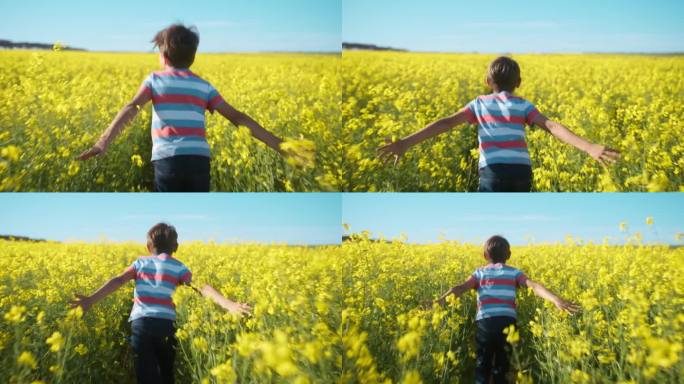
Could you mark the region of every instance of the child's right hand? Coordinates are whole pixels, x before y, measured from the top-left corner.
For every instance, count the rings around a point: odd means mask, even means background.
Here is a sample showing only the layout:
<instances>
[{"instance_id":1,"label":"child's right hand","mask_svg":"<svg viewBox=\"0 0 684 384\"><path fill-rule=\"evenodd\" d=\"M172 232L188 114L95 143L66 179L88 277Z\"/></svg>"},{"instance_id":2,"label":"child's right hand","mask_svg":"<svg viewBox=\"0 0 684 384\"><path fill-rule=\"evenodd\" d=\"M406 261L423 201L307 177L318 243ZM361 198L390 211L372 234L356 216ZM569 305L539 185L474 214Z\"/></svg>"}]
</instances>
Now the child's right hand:
<instances>
[{"instance_id":1,"label":"child's right hand","mask_svg":"<svg viewBox=\"0 0 684 384\"><path fill-rule=\"evenodd\" d=\"M86 160L92 157L97 156L103 153L104 151L101 147L95 146L93 146L93 147L83 152L78 156L76 158L79 160Z\"/></svg>"},{"instance_id":2,"label":"child's right hand","mask_svg":"<svg viewBox=\"0 0 684 384\"><path fill-rule=\"evenodd\" d=\"M558 299L553 301L554 304L559 310L564 311L568 313L573 314L578 312L581 311L581 306L578 305L578 304L567 301L561 298L556 298Z\"/></svg>"},{"instance_id":3,"label":"child's right hand","mask_svg":"<svg viewBox=\"0 0 684 384\"><path fill-rule=\"evenodd\" d=\"M82 308L84 314L85 313L91 308L92 304L91 297L83 295L79 294L75 294L76 299L73 300L69 303L71 308L75 308L79 306Z\"/></svg>"},{"instance_id":4,"label":"child's right hand","mask_svg":"<svg viewBox=\"0 0 684 384\"><path fill-rule=\"evenodd\" d=\"M619 159L620 155L619 151L599 144L592 144L587 153L593 158L603 165L607 165L615 162Z\"/></svg>"},{"instance_id":5,"label":"child's right hand","mask_svg":"<svg viewBox=\"0 0 684 384\"><path fill-rule=\"evenodd\" d=\"M405 152L409 149L405 141L401 139L391 142L389 138L385 140L386 144L376 149L377 153L378 151L377 157L381 159L385 165L394 156L394 160L393 164L396 165Z\"/></svg>"}]
</instances>

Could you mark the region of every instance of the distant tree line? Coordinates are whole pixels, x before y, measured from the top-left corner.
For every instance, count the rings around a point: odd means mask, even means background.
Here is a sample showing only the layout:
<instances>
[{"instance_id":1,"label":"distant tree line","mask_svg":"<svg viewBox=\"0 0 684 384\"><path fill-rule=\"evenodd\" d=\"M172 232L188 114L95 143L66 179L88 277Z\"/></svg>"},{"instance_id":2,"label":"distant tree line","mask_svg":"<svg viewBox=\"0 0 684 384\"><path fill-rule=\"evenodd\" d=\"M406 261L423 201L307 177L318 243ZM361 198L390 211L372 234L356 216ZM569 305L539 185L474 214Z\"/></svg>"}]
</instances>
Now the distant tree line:
<instances>
[{"instance_id":1,"label":"distant tree line","mask_svg":"<svg viewBox=\"0 0 684 384\"><path fill-rule=\"evenodd\" d=\"M373 44L352 43L342 42L342 48L350 50L364 50L387 51L408 51L405 49L403 49L388 47L377 46Z\"/></svg>"},{"instance_id":2,"label":"distant tree line","mask_svg":"<svg viewBox=\"0 0 684 384\"><path fill-rule=\"evenodd\" d=\"M9 40L4 40L0 39L0 49L30 49L53 50L53 44L36 43L28 42L13 42ZM61 48L62 50L81 51L85 51L85 49L77 48L67 46Z\"/></svg>"}]
</instances>

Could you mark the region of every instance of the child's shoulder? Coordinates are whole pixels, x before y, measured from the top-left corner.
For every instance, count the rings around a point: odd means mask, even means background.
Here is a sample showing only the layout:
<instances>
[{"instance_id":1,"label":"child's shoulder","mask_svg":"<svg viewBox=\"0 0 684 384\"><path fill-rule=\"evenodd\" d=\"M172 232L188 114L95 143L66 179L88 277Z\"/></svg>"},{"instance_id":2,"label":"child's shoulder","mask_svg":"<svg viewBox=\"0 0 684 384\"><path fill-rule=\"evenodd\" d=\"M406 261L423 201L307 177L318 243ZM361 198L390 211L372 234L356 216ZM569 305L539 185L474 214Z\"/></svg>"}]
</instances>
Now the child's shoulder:
<instances>
[{"instance_id":1,"label":"child's shoulder","mask_svg":"<svg viewBox=\"0 0 684 384\"><path fill-rule=\"evenodd\" d=\"M168 262L174 265L185 268L188 268L187 265L177 258L176 257L172 257L172 258L167 259Z\"/></svg>"},{"instance_id":2,"label":"child's shoulder","mask_svg":"<svg viewBox=\"0 0 684 384\"><path fill-rule=\"evenodd\" d=\"M526 99L518 95L507 92L502 92L498 93L495 93L479 95L472 102L508 102L516 104L532 104Z\"/></svg>"},{"instance_id":3,"label":"child's shoulder","mask_svg":"<svg viewBox=\"0 0 684 384\"><path fill-rule=\"evenodd\" d=\"M168 78L184 80L189 81L193 81L210 85L210 83L202 77L194 72L189 70L182 70L178 71L174 70L159 70L157 71L153 71L147 75L147 79L157 79Z\"/></svg>"},{"instance_id":4,"label":"child's shoulder","mask_svg":"<svg viewBox=\"0 0 684 384\"><path fill-rule=\"evenodd\" d=\"M518 268L507 264L503 264L503 268L506 270L511 271L517 273L523 273L521 272L523 271Z\"/></svg>"},{"instance_id":5,"label":"child's shoulder","mask_svg":"<svg viewBox=\"0 0 684 384\"><path fill-rule=\"evenodd\" d=\"M491 264L484 265L476 269L475 272L484 272L490 270L502 270L509 271L522 272L521 270L515 267L508 264L502 263L489 263Z\"/></svg>"}]
</instances>

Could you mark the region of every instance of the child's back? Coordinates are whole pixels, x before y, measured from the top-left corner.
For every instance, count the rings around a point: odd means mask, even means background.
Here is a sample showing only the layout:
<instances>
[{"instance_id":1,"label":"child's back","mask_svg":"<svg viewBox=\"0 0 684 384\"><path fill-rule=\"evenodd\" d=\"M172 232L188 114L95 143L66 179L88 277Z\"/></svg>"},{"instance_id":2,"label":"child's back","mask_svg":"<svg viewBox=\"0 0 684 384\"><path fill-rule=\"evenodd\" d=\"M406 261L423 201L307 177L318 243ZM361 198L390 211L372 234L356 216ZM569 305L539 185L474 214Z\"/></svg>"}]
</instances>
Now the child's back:
<instances>
[{"instance_id":1,"label":"child's back","mask_svg":"<svg viewBox=\"0 0 684 384\"><path fill-rule=\"evenodd\" d=\"M164 253L157 255L140 257L129 268L135 272L134 304L130 315L129 322L141 318L156 318L172 320L176 319L175 305L172 300L172 296L179 284L190 284L192 276L190 270L180 261Z\"/></svg>"},{"instance_id":2,"label":"child's back","mask_svg":"<svg viewBox=\"0 0 684 384\"><path fill-rule=\"evenodd\" d=\"M515 268L502 263L493 263L476 270L471 277L474 281L477 292L477 299L478 309L476 320L493 317L502 316L517 318L516 307L516 289L524 285L527 279L523 272Z\"/></svg>"},{"instance_id":3,"label":"child's back","mask_svg":"<svg viewBox=\"0 0 684 384\"><path fill-rule=\"evenodd\" d=\"M525 138L525 125L532 125L533 120L539 113L531 103L506 91L502 91L497 93L481 96L470 102L464 109L471 124L477 124L478 128L479 152L479 169L495 164L518 164L532 166Z\"/></svg>"},{"instance_id":4,"label":"child's back","mask_svg":"<svg viewBox=\"0 0 684 384\"><path fill-rule=\"evenodd\" d=\"M206 139L205 116L205 110L213 111L223 100L215 88L208 82L196 75L188 69L174 69L165 71L154 72L145 79L143 86L148 92L153 104L151 132L153 142L152 153L152 161L179 155L187 155L210 156L210 148Z\"/></svg>"}]
</instances>

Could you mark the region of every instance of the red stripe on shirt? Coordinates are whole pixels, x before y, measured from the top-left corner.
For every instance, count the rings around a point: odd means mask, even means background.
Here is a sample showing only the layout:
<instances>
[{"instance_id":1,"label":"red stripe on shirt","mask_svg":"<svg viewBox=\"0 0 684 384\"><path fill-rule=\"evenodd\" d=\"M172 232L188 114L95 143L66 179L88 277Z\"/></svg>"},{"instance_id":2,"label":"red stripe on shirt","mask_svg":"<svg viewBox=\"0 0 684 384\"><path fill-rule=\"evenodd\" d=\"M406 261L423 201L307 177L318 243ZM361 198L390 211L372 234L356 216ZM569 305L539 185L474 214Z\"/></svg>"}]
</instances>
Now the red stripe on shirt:
<instances>
[{"instance_id":1,"label":"red stripe on shirt","mask_svg":"<svg viewBox=\"0 0 684 384\"><path fill-rule=\"evenodd\" d=\"M155 137L183 136L191 136L206 137L206 130L203 128L177 127L169 126L165 126L160 129L152 129L152 136Z\"/></svg>"},{"instance_id":2,"label":"red stripe on shirt","mask_svg":"<svg viewBox=\"0 0 684 384\"><path fill-rule=\"evenodd\" d=\"M207 108L207 103L204 99L194 96L189 95L167 94L162 95L158 95L151 97L154 104L176 103L185 104L192 104L203 108Z\"/></svg>"},{"instance_id":3,"label":"red stripe on shirt","mask_svg":"<svg viewBox=\"0 0 684 384\"><path fill-rule=\"evenodd\" d=\"M161 273L151 274L142 272L138 272L136 278L137 279L145 279L159 281L159 280L164 281L170 282L174 284L178 284L178 279L175 277L171 275Z\"/></svg>"},{"instance_id":4,"label":"red stripe on shirt","mask_svg":"<svg viewBox=\"0 0 684 384\"><path fill-rule=\"evenodd\" d=\"M528 113L528 114L526 118L528 125L532 125L533 124L533 120L540 114L538 110L535 108Z\"/></svg>"},{"instance_id":5,"label":"red stripe on shirt","mask_svg":"<svg viewBox=\"0 0 684 384\"><path fill-rule=\"evenodd\" d=\"M477 123L477 119L475 115L470 109L469 107L465 107L463 110L463 111L466 115L468 122L472 124L476 124Z\"/></svg>"},{"instance_id":6,"label":"red stripe on shirt","mask_svg":"<svg viewBox=\"0 0 684 384\"><path fill-rule=\"evenodd\" d=\"M524 285L526 286L527 281L527 277L523 274L521 274L516 277L516 282L520 285Z\"/></svg>"},{"instance_id":7,"label":"red stripe on shirt","mask_svg":"<svg viewBox=\"0 0 684 384\"><path fill-rule=\"evenodd\" d=\"M153 98L153 93L151 89L148 85L144 84L143 84L140 89L140 90L144 91L144 92L149 98Z\"/></svg>"},{"instance_id":8,"label":"red stripe on shirt","mask_svg":"<svg viewBox=\"0 0 684 384\"><path fill-rule=\"evenodd\" d=\"M516 308L516 305L514 300L501 299L497 298L489 298L487 299L482 300L477 304L480 306L488 304L504 304L509 305L514 308Z\"/></svg>"},{"instance_id":9,"label":"red stripe on shirt","mask_svg":"<svg viewBox=\"0 0 684 384\"><path fill-rule=\"evenodd\" d=\"M527 148L526 140L515 140L513 141L491 142L484 142L480 144L480 148L484 150L492 147L501 148Z\"/></svg>"},{"instance_id":10,"label":"red stripe on shirt","mask_svg":"<svg viewBox=\"0 0 684 384\"><path fill-rule=\"evenodd\" d=\"M505 123L522 124L526 124L526 119L521 116L502 116L486 115L482 115L478 117L480 121L488 123L493 122Z\"/></svg>"},{"instance_id":11,"label":"red stripe on shirt","mask_svg":"<svg viewBox=\"0 0 684 384\"><path fill-rule=\"evenodd\" d=\"M186 272L186 273L181 276L180 281L185 283L188 282L191 276L191 272L189 271Z\"/></svg>"},{"instance_id":12,"label":"red stripe on shirt","mask_svg":"<svg viewBox=\"0 0 684 384\"><path fill-rule=\"evenodd\" d=\"M223 98L219 95L217 95L210 100L207 107L208 110L212 111L219 105L223 102L224 102Z\"/></svg>"},{"instance_id":13,"label":"red stripe on shirt","mask_svg":"<svg viewBox=\"0 0 684 384\"><path fill-rule=\"evenodd\" d=\"M171 299L165 299L146 296L139 296L134 298L134 302L148 304L154 304L168 306L174 308L175 306Z\"/></svg>"}]
</instances>

